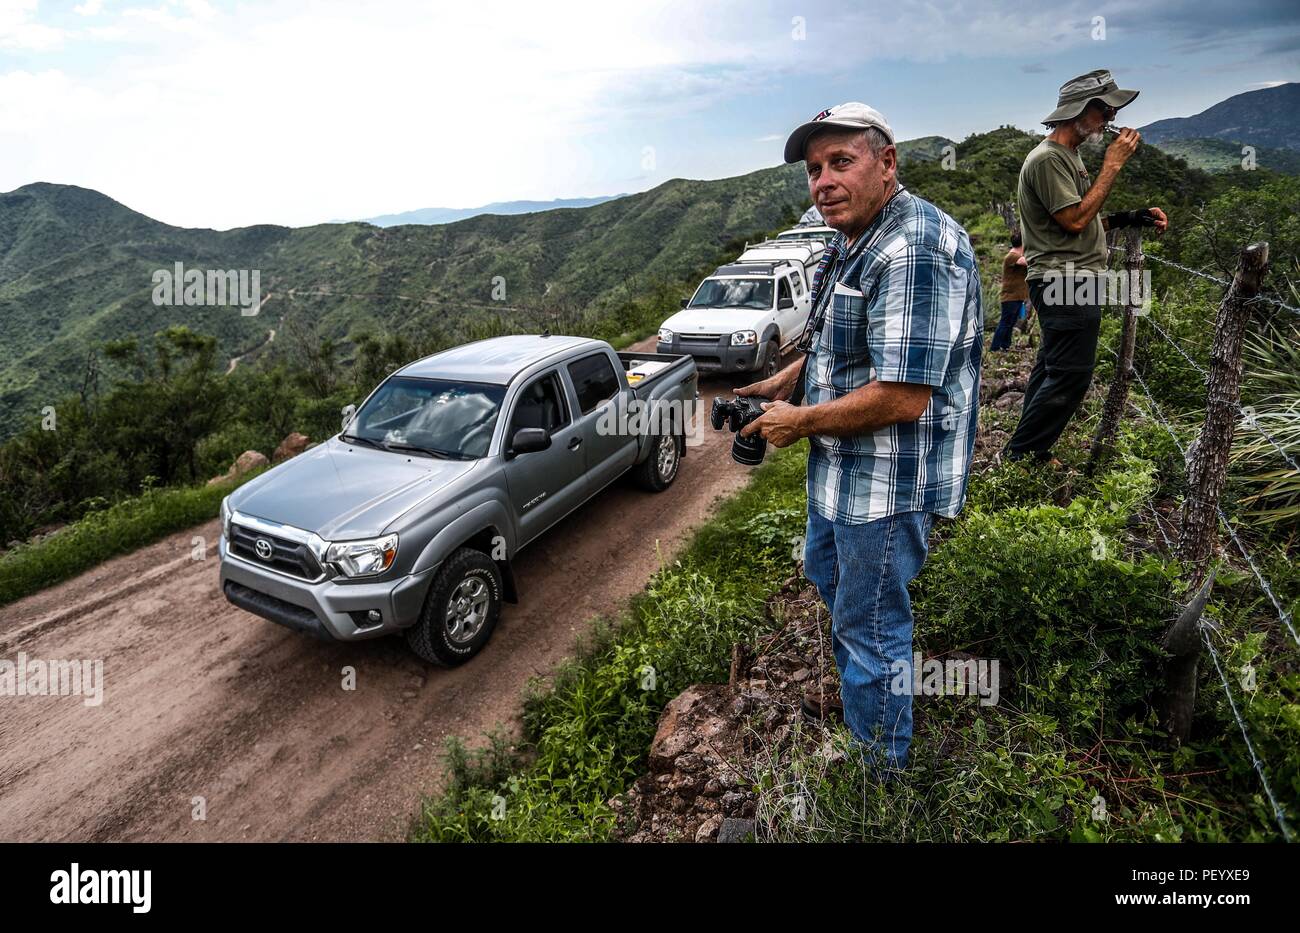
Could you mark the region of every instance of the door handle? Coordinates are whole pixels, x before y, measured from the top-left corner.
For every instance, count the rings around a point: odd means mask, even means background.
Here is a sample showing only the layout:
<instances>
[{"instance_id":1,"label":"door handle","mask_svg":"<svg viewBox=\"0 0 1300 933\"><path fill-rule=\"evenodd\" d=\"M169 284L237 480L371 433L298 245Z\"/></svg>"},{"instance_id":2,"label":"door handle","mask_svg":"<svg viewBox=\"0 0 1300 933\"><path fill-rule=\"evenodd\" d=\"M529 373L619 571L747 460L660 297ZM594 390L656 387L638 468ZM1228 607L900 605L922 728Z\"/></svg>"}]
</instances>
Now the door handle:
<instances>
[{"instance_id":1,"label":"door handle","mask_svg":"<svg viewBox=\"0 0 1300 933\"><path fill-rule=\"evenodd\" d=\"M576 450L582 445L582 438L579 436L573 436L567 444L568 450Z\"/></svg>"}]
</instances>

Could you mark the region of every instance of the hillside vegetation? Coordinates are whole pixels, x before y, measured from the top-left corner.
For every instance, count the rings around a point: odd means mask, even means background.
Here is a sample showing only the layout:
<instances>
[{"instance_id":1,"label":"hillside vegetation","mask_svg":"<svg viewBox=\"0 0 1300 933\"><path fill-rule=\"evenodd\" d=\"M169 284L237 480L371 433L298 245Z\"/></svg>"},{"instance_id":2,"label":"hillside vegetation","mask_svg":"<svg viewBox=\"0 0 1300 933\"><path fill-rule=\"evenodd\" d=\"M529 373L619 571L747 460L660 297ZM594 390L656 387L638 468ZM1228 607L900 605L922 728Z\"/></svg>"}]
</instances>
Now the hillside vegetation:
<instances>
[{"instance_id":1,"label":"hillside vegetation","mask_svg":"<svg viewBox=\"0 0 1300 933\"><path fill-rule=\"evenodd\" d=\"M539 331L550 319L582 313L616 327L617 309L663 281L678 281L731 241L761 235L796 217L808 200L799 168L784 166L719 181L672 180L648 191L583 209L561 209L517 216L482 215L450 225L378 227L356 223L298 228L260 226L222 232L177 228L151 220L96 192L70 186L32 184L0 196L0 439L10 435L85 382L88 355L113 339L148 338L179 325L214 338L216 366L265 342L270 328L341 342L347 359L356 353L351 337L367 330L444 347L477 335L484 327ZM259 270L264 304L257 316L243 316L237 307L154 306L152 274L180 262L187 268ZM104 361L101 376L108 381L127 373L112 361ZM292 342L267 347L272 358L293 353Z\"/></svg>"},{"instance_id":2,"label":"hillside vegetation","mask_svg":"<svg viewBox=\"0 0 1300 933\"><path fill-rule=\"evenodd\" d=\"M1192 139L1171 139L1157 144L1161 150L1186 162L1189 166L1213 173L1233 172L1240 173L1253 170L1244 166L1246 158L1242 144L1217 139L1196 138ZM1300 174L1300 153L1295 150L1257 147L1252 157L1255 167L1263 167L1273 171L1293 175Z\"/></svg>"}]
</instances>

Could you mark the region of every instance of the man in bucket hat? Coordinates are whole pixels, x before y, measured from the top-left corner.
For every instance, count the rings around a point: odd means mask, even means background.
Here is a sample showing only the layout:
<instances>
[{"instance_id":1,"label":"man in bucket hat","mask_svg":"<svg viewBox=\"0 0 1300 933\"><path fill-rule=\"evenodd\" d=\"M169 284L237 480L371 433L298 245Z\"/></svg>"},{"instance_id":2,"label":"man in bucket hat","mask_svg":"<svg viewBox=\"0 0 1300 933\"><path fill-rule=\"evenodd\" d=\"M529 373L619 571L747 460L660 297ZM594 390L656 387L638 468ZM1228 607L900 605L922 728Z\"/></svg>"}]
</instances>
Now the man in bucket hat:
<instances>
[{"instance_id":1,"label":"man in bucket hat","mask_svg":"<svg viewBox=\"0 0 1300 933\"><path fill-rule=\"evenodd\" d=\"M1108 148L1094 183L1077 151L1082 143L1098 141L1117 111L1133 101L1140 92L1119 88L1108 70L1096 70L1070 80L1060 88L1057 106L1043 121L1049 134L1027 157L1019 174L1018 197L1030 300L1038 313L1042 337L1040 349L1026 388L1021 417L1006 449L1011 460L1027 457L1060 466L1050 451L1088 391L1095 362L1107 261L1106 230L1126 226L1153 226L1159 234L1167 228L1166 214L1157 207L1102 216L1100 211L1122 167L1136 150L1141 136L1132 128L1123 128Z\"/></svg>"},{"instance_id":2,"label":"man in bucket hat","mask_svg":"<svg viewBox=\"0 0 1300 933\"><path fill-rule=\"evenodd\" d=\"M954 517L963 506L976 427L983 323L978 268L968 235L952 217L898 185L893 131L880 112L852 101L827 110L794 130L785 147L786 162L805 162L810 196L827 224L837 230L814 279L812 312L799 344L803 357L769 379L735 391L775 399L741 433L760 433L778 448L809 438L805 572L831 610L833 655L840 673L841 689L810 690L803 701L806 716L821 718L838 713L884 777L906 766L912 734L912 616L907 587L925 562L934 516Z\"/></svg>"}]
</instances>

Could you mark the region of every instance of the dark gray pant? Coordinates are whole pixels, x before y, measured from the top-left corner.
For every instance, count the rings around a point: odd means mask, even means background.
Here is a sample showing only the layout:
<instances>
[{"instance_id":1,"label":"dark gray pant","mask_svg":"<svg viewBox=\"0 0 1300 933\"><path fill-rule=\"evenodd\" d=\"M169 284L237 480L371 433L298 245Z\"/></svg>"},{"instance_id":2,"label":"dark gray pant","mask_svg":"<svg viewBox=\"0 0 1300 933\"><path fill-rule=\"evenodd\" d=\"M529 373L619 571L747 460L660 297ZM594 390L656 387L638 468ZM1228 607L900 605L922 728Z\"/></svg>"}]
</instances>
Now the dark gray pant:
<instances>
[{"instance_id":1,"label":"dark gray pant","mask_svg":"<svg viewBox=\"0 0 1300 933\"><path fill-rule=\"evenodd\" d=\"M1100 303L1082 304L1045 303L1043 280L1034 280L1029 283L1031 301L1038 313L1041 332L1041 345L1025 391L1021 417L1007 447L1007 454L1014 460L1028 455L1040 460L1050 459L1052 448L1082 401L1090 385L1095 363L1101 315Z\"/></svg>"}]
</instances>

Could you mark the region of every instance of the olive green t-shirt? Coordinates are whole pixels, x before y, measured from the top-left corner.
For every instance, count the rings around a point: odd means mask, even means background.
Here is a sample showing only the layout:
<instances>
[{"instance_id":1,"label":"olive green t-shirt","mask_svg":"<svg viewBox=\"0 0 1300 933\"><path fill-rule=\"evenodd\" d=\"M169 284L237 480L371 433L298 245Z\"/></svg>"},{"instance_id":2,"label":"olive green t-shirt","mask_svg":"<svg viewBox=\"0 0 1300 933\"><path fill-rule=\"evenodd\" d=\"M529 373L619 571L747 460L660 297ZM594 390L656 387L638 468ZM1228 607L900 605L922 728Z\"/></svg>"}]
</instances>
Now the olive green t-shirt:
<instances>
[{"instance_id":1,"label":"olive green t-shirt","mask_svg":"<svg viewBox=\"0 0 1300 933\"><path fill-rule=\"evenodd\" d=\"M1075 274L1104 272L1107 265L1107 247L1100 212L1080 234L1069 233L1056 222L1052 214L1080 202L1091 186L1092 180L1078 152L1045 138L1027 157L1019 175L1018 198L1025 257L1028 263L1027 280L1039 280L1049 273L1065 273L1069 261Z\"/></svg>"}]
</instances>

